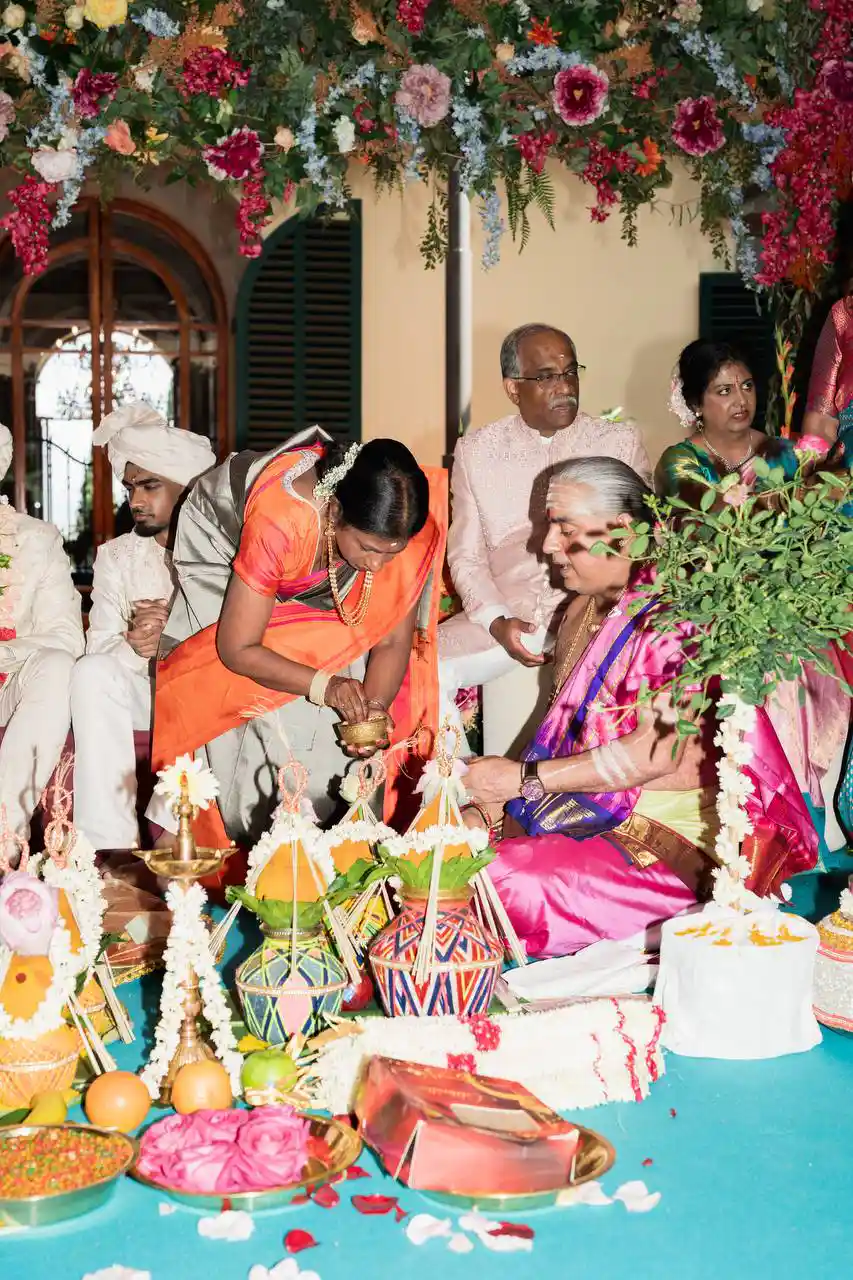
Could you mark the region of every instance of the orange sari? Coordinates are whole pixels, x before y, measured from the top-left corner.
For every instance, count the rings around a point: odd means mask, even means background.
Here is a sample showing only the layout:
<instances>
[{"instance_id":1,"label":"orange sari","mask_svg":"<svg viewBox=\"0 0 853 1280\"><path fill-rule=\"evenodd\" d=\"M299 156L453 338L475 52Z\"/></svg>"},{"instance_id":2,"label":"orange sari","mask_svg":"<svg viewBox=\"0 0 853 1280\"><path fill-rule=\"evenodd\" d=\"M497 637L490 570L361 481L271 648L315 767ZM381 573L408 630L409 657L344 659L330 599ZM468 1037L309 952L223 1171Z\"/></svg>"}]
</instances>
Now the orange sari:
<instances>
[{"instance_id":1,"label":"orange sari","mask_svg":"<svg viewBox=\"0 0 853 1280\"><path fill-rule=\"evenodd\" d=\"M429 468L430 510L424 529L410 540L405 549L376 574L366 615L358 626L349 627L333 612L285 598L276 600L262 643L285 658L319 669L337 671L368 652L420 603L419 622L406 675L391 708L397 741L407 739L420 725L435 733L438 714L437 627L448 510L446 471ZM225 668L216 652L216 626L208 626L181 642L158 666L155 703L153 758L157 770L173 762L180 754L192 752L246 721L259 706L265 714L293 700L297 695L271 690ZM280 597L295 594L312 572L320 531L317 510L284 486L288 475L304 458L305 451L280 454L260 473L247 498L239 551L232 569L255 590ZM200 844L224 849L229 843L220 814L213 808L199 815L195 832ZM397 812L404 790L399 772L406 758L403 752L389 757L385 799L386 821Z\"/></svg>"}]
</instances>

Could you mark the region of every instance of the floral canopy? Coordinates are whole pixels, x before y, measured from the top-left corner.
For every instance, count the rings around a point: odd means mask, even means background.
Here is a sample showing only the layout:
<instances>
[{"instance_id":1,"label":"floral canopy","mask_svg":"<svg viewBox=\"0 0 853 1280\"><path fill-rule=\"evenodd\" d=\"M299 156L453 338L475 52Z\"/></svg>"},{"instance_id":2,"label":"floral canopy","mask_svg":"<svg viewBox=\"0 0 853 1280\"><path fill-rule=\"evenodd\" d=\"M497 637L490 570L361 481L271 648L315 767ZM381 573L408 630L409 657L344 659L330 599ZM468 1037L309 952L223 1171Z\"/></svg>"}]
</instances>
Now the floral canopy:
<instances>
[{"instance_id":1,"label":"floral canopy","mask_svg":"<svg viewBox=\"0 0 853 1280\"><path fill-rule=\"evenodd\" d=\"M853 0L580 0L551 3L502 0L202 0L196 4L139 0L29 0L7 4L0 14L0 163L20 170L21 180L8 196L13 209L1 220L29 274L45 269L50 227L64 224L87 176L97 177L104 191L118 171L168 170L168 179L228 184L239 197L237 225L242 254L256 257L273 198L292 201L303 212L346 204L348 167L355 161L370 168L378 184L432 181L435 193L422 247L430 264L442 257L446 228L445 186L452 168L478 208L485 230L484 265L496 262L505 222L498 184L506 189L509 228L526 243L531 204L552 220L552 189L545 161L551 157L578 175L590 190L590 217L601 222L617 212L632 242L636 209L660 199L675 161L684 162L699 183L698 212L719 253L726 254L725 226L731 227L738 268L751 285L815 287L832 255L836 202L849 194L853 151ZM753 224L747 213L757 196L763 211Z\"/></svg>"}]
</instances>

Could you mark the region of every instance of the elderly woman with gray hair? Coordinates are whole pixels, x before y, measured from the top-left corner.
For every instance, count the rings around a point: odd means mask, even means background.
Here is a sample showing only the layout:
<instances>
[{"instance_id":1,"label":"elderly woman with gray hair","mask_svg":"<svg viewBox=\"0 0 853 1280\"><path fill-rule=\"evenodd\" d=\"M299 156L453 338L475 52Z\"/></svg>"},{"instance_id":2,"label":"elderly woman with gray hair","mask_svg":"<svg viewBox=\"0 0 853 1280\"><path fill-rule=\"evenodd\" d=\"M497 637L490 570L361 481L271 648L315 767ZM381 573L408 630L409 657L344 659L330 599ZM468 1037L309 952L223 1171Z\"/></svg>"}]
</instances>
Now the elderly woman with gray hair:
<instances>
[{"instance_id":1,"label":"elderly woman with gray hair","mask_svg":"<svg viewBox=\"0 0 853 1280\"><path fill-rule=\"evenodd\" d=\"M554 474L547 493L549 528L544 548L572 596L556 641L554 690L550 708L521 762L491 756L472 761L465 782L475 802L465 810L467 823L492 825L503 810L502 837L491 875L529 955L566 955L603 938L627 938L683 910L709 892L717 827L713 717L701 726L701 734L677 741L674 725L676 717L667 688L680 667L692 627L687 619L675 631L655 631L655 613L661 606L637 588L650 578L650 570L617 553L613 532L639 518L651 520L648 487L630 467L614 458L571 459ZM783 830L788 852L764 878L754 862L752 888L767 893L787 875L815 864L816 837L795 780L765 713L758 718L759 741L750 773L755 784L753 821L765 833ZM594 544L613 541L614 555L593 553Z\"/></svg>"}]
</instances>

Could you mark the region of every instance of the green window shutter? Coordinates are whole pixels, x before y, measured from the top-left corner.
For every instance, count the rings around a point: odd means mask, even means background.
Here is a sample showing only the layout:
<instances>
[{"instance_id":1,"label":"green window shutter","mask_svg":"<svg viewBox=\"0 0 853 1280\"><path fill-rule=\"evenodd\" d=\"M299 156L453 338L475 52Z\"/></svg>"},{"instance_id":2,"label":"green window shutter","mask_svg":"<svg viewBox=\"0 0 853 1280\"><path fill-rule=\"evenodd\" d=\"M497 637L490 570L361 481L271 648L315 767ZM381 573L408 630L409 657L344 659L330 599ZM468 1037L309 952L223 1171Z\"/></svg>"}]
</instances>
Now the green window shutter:
<instances>
[{"instance_id":1,"label":"green window shutter","mask_svg":"<svg viewBox=\"0 0 853 1280\"><path fill-rule=\"evenodd\" d=\"M338 439L361 439L361 227L356 208L352 217L306 220L291 218L267 239L262 255L249 266L241 286L237 310L237 447L264 451L278 446L288 434L317 424Z\"/></svg>"},{"instance_id":2,"label":"green window shutter","mask_svg":"<svg viewBox=\"0 0 853 1280\"><path fill-rule=\"evenodd\" d=\"M757 295L745 287L738 273L700 273L699 337L713 341L728 342L743 348L752 362L752 371L757 381L758 399L756 425L763 426L765 419L768 386L775 370L775 353L773 323L765 310L757 307Z\"/></svg>"}]
</instances>

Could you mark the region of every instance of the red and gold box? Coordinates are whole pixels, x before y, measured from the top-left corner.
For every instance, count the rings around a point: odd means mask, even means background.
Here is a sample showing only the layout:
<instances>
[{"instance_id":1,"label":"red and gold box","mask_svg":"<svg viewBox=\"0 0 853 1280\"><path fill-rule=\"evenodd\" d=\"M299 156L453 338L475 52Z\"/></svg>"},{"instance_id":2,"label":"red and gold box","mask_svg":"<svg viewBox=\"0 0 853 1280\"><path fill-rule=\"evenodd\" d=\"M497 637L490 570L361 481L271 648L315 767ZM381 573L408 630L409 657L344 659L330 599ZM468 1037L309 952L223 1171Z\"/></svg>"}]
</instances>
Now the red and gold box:
<instances>
[{"instance_id":1,"label":"red and gold box","mask_svg":"<svg viewBox=\"0 0 853 1280\"><path fill-rule=\"evenodd\" d=\"M356 1108L361 1136L391 1175L414 1189L467 1195L520 1195L554 1189L569 1184L579 1140L579 1132L518 1083L468 1073L375 1056L369 1061L358 1089Z\"/></svg>"}]
</instances>

